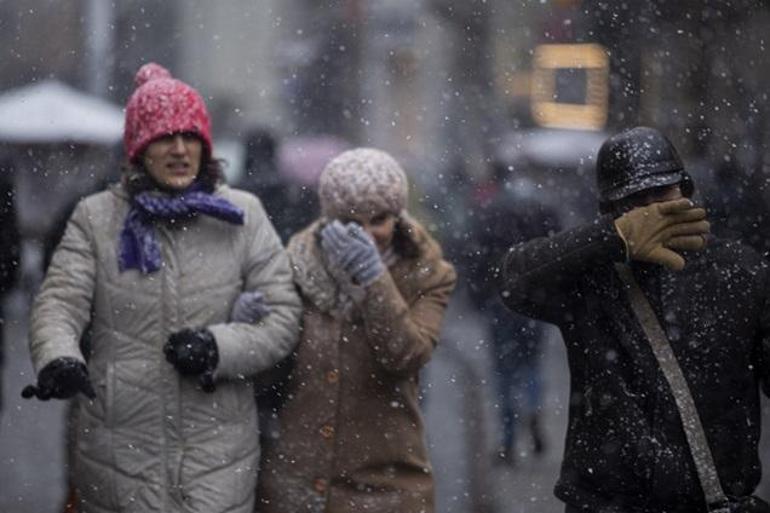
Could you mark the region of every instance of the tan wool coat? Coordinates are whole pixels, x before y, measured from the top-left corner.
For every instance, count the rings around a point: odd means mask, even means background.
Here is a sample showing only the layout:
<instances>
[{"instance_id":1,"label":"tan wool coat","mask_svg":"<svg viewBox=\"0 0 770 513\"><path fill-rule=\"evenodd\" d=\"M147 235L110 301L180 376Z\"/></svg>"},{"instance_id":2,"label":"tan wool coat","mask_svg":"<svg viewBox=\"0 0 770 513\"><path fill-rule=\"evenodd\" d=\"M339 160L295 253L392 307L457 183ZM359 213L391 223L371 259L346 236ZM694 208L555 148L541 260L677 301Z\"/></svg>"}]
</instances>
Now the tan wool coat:
<instances>
[{"instance_id":1,"label":"tan wool coat","mask_svg":"<svg viewBox=\"0 0 770 513\"><path fill-rule=\"evenodd\" d=\"M77 342L89 321L92 329L92 350L87 366L97 396L92 402L78 395L79 402L73 476L81 501L77 509L82 513L217 513L250 513L253 509L259 454L257 419L251 375L270 367L290 353L296 344L300 307L286 253L258 200L252 195L223 186L214 193L245 210L245 225L232 225L204 215L172 224L159 222L155 227L162 254L162 269L145 276L134 269L120 272L118 262L119 235L130 205L125 191L119 186L82 200L73 214L33 306L30 329L30 350L37 371L59 356L84 360ZM215 393L203 393L195 378L181 375L165 359L162 348L170 333L186 328L207 327L215 336L219 353ZM257 324L229 323L232 304L243 290L263 292L271 312Z\"/></svg>"},{"instance_id":2,"label":"tan wool coat","mask_svg":"<svg viewBox=\"0 0 770 513\"><path fill-rule=\"evenodd\" d=\"M455 269L442 258L440 247L416 221L406 219L403 229L419 249L417 258L400 258L356 299L354 308L346 314L328 306L334 294L320 286L329 282L317 242L318 222L294 237L288 248L304 305L303 326L291 373L284 383L286 401L279 411L276 432L269 433L263 454L256 509L261 513L312 512L430 513L434 509L432 472L424 442L423 424L418 403L418 371L428 361L437 342L444 311L456 281Z\"/></svg>"}]
</instances>

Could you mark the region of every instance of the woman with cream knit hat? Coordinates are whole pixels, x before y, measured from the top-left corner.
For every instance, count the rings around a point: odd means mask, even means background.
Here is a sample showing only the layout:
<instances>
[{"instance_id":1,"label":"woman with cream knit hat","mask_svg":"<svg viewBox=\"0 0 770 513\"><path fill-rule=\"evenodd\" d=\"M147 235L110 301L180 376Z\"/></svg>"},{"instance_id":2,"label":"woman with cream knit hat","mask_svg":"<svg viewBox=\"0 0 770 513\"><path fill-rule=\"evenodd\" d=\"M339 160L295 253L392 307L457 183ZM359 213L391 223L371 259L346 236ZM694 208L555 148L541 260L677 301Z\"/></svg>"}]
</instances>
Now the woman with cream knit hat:
<instances>
[{"instance_id":1,"label":"woman with cream knit hat","mask_svg":"<svg viewBox=\"0 0 770 513\"><path fill-rule=\"evenodd\" d=\"M424 441L423 424L418 405L418 372L429 359L438 339L442 318L456 279L452 266L444 260L438 243L406 212L407 184L405 172L391 156L377 149L361 148L344 152L327 165L320 178L319 189L322 217L291 239L288 250L304 308L301 335L289 375L283 380L281 392L285 400L276 412L276 428L265 436L256 510L265 513L295 511L432 513L433 509L433 477Z\"/></svg>"}]
</instances>

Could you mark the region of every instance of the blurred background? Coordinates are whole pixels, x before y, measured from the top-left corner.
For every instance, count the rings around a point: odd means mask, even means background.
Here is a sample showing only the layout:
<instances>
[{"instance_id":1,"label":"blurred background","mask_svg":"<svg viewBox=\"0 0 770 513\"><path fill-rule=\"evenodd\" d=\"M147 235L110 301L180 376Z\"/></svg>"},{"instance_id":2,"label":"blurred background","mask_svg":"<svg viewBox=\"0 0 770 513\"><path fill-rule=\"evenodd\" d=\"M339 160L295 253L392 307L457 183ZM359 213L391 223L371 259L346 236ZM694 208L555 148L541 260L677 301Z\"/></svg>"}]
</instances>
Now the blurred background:
<instances>
[{"instance_id":1,"label":"blurred background","mask_svg":"<svg viewBox=\"0 0 770 513\"><path fill-rule=\"evenodd\" d=\"M66 490L64 404L22 402L18 391L33 378L25 341L28 305L43 276L45 263L75 201L120 176L123 107L134 88L133 75L143 63L156 61L203 94L213 118L214 153L228 161L228 182L259 194L284 240L315 215L314 182L327 160L347 147L365 145L388 150L403 164L412 182L411 210L433 230L462 277L446 320L442 343L424 374L424 407L436 476L438 512L541 512L562 510L551 491L558 472L566 420L567 367L558 332L547 327L525 364L533 374L514 396L523 405L535 381L541 392L534 406L517 408L515 418L528 435L516 438L515 457L499 458L501 427L500 367L490 331L499 318L478 275L513 240L480 240L478 226L488 226L493 217L518 215L492 209L503 192L523 205L532 200L557 220L548 227L567 227L597 214L593 175L595 151L609 134L641 123L662 129L679 148L696 183L696 199L708 208L716 233L741 240L766 253L770 246L770 103L768 99L770 2L762 0L247 0L0 0L0 178L14 189L21 258L19 281L5 293L3 386L0 416L0 512L61 512ZM770 464L770 447L764 436L763 459ZM770 498L767 478L759 495Z\"/></svg>"}]
</instances>

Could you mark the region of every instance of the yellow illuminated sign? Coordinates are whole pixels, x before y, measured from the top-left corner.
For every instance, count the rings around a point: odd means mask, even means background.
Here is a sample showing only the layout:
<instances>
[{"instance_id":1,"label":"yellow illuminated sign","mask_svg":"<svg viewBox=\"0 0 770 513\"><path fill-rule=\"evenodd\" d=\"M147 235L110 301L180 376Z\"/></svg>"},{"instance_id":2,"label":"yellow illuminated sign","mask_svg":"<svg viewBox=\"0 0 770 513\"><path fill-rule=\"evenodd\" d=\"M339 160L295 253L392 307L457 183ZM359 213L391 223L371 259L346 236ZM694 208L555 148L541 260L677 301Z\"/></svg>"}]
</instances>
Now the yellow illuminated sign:
<instances>
[{"instance_id":1,"label":"yellow illuminated sign","mask_svg":"<svg viewBox=\"0 0 770 513\"><path fill-rule=\"evenodd\" d=\"M531 102L533 118L541 126L558 128L600 130L606 125L609 93L609 58L605 49L597 44L550 44L538 46L534 51ZM571 72L577 70L584 70L585 82L579 86L585 89L584 102L579 103L559 101L557 78L558 72Z\"/></svg>"}]
</instances>

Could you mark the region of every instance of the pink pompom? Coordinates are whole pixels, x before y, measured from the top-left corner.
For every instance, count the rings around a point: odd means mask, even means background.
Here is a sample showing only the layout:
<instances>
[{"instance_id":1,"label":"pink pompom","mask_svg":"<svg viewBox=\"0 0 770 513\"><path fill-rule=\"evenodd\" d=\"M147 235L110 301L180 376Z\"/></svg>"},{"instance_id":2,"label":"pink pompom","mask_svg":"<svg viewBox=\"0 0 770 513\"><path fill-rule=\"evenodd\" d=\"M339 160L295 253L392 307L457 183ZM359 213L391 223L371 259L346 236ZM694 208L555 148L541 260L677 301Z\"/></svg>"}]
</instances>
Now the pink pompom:
<instances>
[{"instance_id":1,"label":"pink pompom","mask_svg":"<svg viewBox=\"0 0 770 513\"><path fill-rule=\"evenodd\" d=\"M135 79L134 81L137 88L152 80L173 78L170 72L164 67L156 63L149 63L142 66L135 75Z\"/></svg>"}]
</instances>

